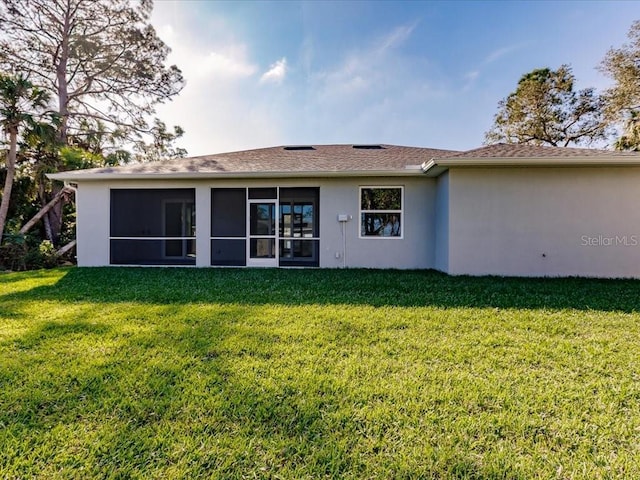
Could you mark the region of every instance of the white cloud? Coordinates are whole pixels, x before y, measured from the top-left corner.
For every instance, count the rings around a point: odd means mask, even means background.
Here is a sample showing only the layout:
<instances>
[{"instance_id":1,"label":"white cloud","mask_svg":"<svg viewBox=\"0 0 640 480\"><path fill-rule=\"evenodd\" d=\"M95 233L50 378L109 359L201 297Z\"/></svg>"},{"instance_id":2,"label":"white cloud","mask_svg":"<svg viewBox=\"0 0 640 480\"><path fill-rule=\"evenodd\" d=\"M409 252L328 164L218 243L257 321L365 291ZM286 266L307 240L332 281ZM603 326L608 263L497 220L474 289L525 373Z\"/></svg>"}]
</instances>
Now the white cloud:
<instances>
[{"instance_id":1,"label":"white cloud","mask_svg":"<svg viewBox=\"0 0 640 480\"><path fill-rule=\"evenodd\" d=\"M306 36L300 47L299 61L299 65L303 68L304 73L308 76L310 76L312 69L314 57L315 48L312 36Z\"/></svg>"},{"instance_id":2,"label":"white cloud","mask_svg":"<svg viewBox=\"0 0 640 480\"><path fill-rule=\"evenodd\" d=\"M211 51L206 56L199 58L195 58L196 62L191 65L196 67L192 71L197 74L208 77L212 76L237 78L238 77L248 77L252 75L257 71L257 67L247 62L244 53L245 48L242 44L241 46L232 46L228 47L222 51Z\"/></svg>"},{"instance_id":3,"label":"white cloud","mask_svg":"<svg viewBox=\"0 0 640 480\"><path fill-rule=\"evenodd\" d=\"M233 29L220 18L206 18L207 24L203 26L197 10L199 3L190 4L192 8L180 8L180 2L156 2L153 20L161 38L172 48L168 61L174 63L182 70L186 85L182 92L170 102L160 105L157 109L158 115L169 125L181 125L186 133L178 143L188 149L189 155L201 155L259 147L278 143L281 136L279 123L272 115L268 96L260 94L256 79L259 69L247 42L237 36ZM215 25L216 29L210 29L209 24Z\"/></svg>"},{"instance_id":4,"label":"white cloud","mask_svg":"<svg viewBox=\"0 0 640 480\"><path fill-rule=\"evenodd\" d=\"M342 104L346 105L363 100L367 103L382 101L386 98L403 96L408 88L422 95L429 91L437 95L437 89L425 88L431 81L425 77L420 78L422 71L429 68L423 60L403 54L401 47L408 41L417 24L399 26L363 48L354 50L347 54L343 61L334 68L315 75L313 89L318 92L321 101L335 101L337 105Z\"/></svg>"},{"instance_id":5,"label":"white cloud","mask_svg":"<svg viewBox=\"0 0 640 480\"><path fill-rule=\"evenodd\" d=\"M397 27L375 39L348 52L333 65L323 71L312 73L307 86L307 96L304 101L304 114L297 117L297 130L305 132L310 142L306 138L297 142L341 143L376 143L380 142L399 143L416 143L410 137L423 138L424 144L438 144L436 129L430 127L439 123L436 116L425 118L425 113L432 107L446 101L449 91L436 69L423 57L408 52L404 49L416 27L416 23Z\"/></svg>"},{"instance_id":6,"label":"white cloud","mask_svg":"<svg viewBox=\"0 0 640 480\"><path fill-rule=\"evenodd\" d=\"M389 50L397 48L404 44L409 38L417 25L417 21L409 25L402 25L397 27L388 34L382 37L378 47L379 52L385 52Z\"/></svg>"},{"instance_id":7,"label":"white cloud","mask_svg":"<svg viewBox=\"0 0 640 480\"><path fill-rule=\"evenodd\" d=\"M489 67L488 66L509 55L521 49L527 45L526 43L518 43L496 49L489 53L475 70L470 71L464 75L465 82L462 91L465 92L469 91L475 84L481 75L482 71Z\"/></svg>"},{"instance_id":8,"label":"white cloud","mask_svg":"<svg viewBox=\"0 0 640 480\"><path fill-rule=\"evenodd\" d=\"M157 2L154 22L161 36L173 50L169 61L182 69L187 83L180 96L158 108L158 115L169 125L181 125L186 131L182 143L192 156L291 143L371 143L382 142L415 144L414 137L424 138L423 145L438 145L441 123L436 115L425 117L426 111L447 101L448 90L425 58L407 53L404 49L416 28L416 23L401 25L370 41L346 52L336 51L331 63L321 71L314 70L314 37L306 36L294 70L304 75L294 76L289 58L281 58L262 71L258 67L262 59L256 58L250 43L220 18L207 19L208 23L215 22L216 28L211 30L192 9L176 9L167 16L167 2ZM287 88L263 88L266 84L277 85L286 82Z\"/></svg>"},{"instance_id":9,"label":"white cloud","mask_svg":"<svg viewBox=\"0 0 640 480\"><path fill-rule=\"evenodd\" d=\"M247 77L256 73L257 67L248 61L247 48L245 44L237 42L227 42L220 44L209 45L204 48L199 44L191 42L189 38L176 32L176 27L171 24L162 24L158 29L161 38L172 48L168 61L177 63L186 78L191 81L206 78L216 77L229 79Z\"/></svg>"},{"instance_id":10,"label":"white cloud","mask_svg":"<svg viewBox=\"0 0 640 480\"><path fill-rule=\"evenodd\" d=\"M480 71L478 70L474 70L468 72L464 75L465 83L462 89L463 92L466 92L470 90L480 75Z\"/></svg>"},{"instance_id":11,"label":"white cloud","mask_svg":"<svg viewBox=\"0 0 640 480\"><path fill-rule=\"evenodd\" d=\"M274 63L270 66L269 70L262 75L260 79L260 83L270 83L281 84L283 81L287 73L287 60L283 56L283 58Z\"/></svg>"},{"instance_id":12,"label":"white cloud","mask_svg":"<svg viewBox=\"0 0 640 480\"><path fill-rule=\"evenodd\" d=\"M489 64L494 62L509 54L510 54L520 49L527 44L521 43L511 45L497 49L492 52L484 59L483 64Z\"/></svg>"},{"instance_id":13,"label":"white cloud","mask_svg":"<svg viewBox=\"0 0 640 480\"><path fill-rule=\"evenodd\" d=\"M477 79L480 73L478 70L468 72L465 76L465 78L470 81L473 81Z\"/></svg>"}]
</instances>

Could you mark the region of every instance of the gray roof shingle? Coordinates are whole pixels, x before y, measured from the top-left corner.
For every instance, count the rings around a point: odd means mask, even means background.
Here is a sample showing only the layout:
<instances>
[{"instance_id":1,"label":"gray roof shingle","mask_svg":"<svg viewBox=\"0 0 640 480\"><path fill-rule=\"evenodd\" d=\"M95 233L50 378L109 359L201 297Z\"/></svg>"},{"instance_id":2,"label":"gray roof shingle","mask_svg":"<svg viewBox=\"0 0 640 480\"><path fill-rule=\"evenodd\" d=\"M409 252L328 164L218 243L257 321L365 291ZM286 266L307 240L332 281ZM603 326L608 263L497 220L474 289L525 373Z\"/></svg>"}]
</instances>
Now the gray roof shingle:
<instances>
[{"instance_id":1,"label":"gray roof shingle","mask_svg":"<svg viewBox=\"0 0 640 480\"><path fill-rule=\"evenodd\" d=\"M381 148L355 148L351 145L314 145L312 149L291 149L283 146L201 156L157 162L84 170L84 174L160 174L183 173L246 173L269 172L298 172L395 171L402 170L409 166L421 165L428 158L447 156L460 152L448 150L388 145L380 145Z\"/></svg>"},{"instance_id":2,"label":"gray roof shingle","mask_svg":"<svg viewBox=\"0 0 640 480\"><path fill-rule=\"evenodd\" d=\"M151 176L179 177L214 176L228 174L241 177L255 175L278 176L334 175L349 174L375 175L400 174L411 171L420 172L430 170L432 175L441 172L434 165L460 166L469 162L473 163L509 161L519 164L543 161L554 164L574 164L582 159L591 164L595 162L608 163L622 162L626 164L640 164L640 153L576 148L552 147L515 144L496 144L462 152L450 150L388 145L371 146L337 145L321 145L294 147L272 147L170 160L96 169L63 172L49 175L52 179L73 181L82 179L115 178L135 178ZM425 169L419 168L430 163L434 164Z\"/></svg>"},{"instance_id":3,"label":"gray roof shingle","mask_svg":"<svg viewBox=\"0 0 640 480\"><path fill-rule=\"evenodd\" d=\"M566 158L589 157L638 157L638 152L626 152L594 149L545 146L540 146L524 144L507 144L501 143L486 146L450 155L437 157L442 159L447 158L538 158Z\"/></svg>"}]
</instances>

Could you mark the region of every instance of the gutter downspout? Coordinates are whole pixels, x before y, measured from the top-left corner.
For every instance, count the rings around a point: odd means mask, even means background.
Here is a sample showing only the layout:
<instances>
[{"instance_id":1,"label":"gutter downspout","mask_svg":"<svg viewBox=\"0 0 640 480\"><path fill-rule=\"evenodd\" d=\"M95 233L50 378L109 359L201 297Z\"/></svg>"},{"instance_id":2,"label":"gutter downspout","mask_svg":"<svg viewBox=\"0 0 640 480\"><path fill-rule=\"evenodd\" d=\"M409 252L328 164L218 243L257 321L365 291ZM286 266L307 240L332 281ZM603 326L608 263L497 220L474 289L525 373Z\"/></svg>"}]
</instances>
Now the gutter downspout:
<instances>
[{"instance_id":1,"label":"gutter downspout","mask_svg":"<svg viewBox=\"0 0 640 480\"><path fill-rule=\"evenodd\" d=\"M77 183L66 180L65 179L64 184L65 188L74 192L74 195L77 195Z\"/></svg>"}]
</instances>

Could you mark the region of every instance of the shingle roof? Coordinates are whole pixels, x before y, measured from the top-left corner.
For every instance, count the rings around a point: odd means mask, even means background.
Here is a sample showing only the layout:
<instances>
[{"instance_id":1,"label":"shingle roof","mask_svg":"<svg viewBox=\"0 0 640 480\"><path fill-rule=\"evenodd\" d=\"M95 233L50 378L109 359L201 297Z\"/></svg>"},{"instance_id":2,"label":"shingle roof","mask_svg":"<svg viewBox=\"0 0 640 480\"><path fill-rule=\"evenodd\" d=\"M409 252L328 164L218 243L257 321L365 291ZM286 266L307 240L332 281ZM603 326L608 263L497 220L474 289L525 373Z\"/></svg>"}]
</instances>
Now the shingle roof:
<instances>
[{"instance_id":1,"label":"shingle roof","mask_svg":"<svg viewBox=\"0 0 640 480\"><path fill-rule=\"evenodd\" d=\"M504 144L500 143L458 153L446 156L436 157L441 159L448 158L549 158L604 157L636 157L640 154L636 152L624 152L582 148L576 148L545 146L540 146L524 144Z\"/></svg>"},{"instance_id":2,"label":"shingle roof","mask_svg":"<svg viewBox=\"0 0 640 480\"><path fill-rule=\"evenodd\" d=\"M450 150L388 145L322 145L291 147L274 147L122 166L64 172L47 175L53 179L69 181L97 179L134 179L160 176L166 178L184 178L229 176L242 177L248 176L283 177L287 176L296 177L330 175L344 176L351 175L401 175L426 173L435 177L450 167L477 166L542 165L558 166L595 165L640 165L640 153L576 148L552 147L515 144L496 144L462 152Z\"/></svg>"},{"instance_id":3,"label":"shingle roof","mask_svg":"<svg viewBox=\"0 0 640 480\"><path fill-rule=\"evenodd\" d=\"M517 144L496 144L463 152L459 152L448 156L435 157L425 162L422 169L425 174L432 177L437 177L449 168L506 167L589 167L640 166L640 152L622 152L592 149L541 146Z\"/></svg>"},{"instance_id":4,"label":"shingle roof","mask_svg":"<svg viewBox=\"0 0 640 480\"><path fill-rule=\"evenodd\" d=\"M128 175L132 174L219 173L297 172L391 171L403 170L409 166L419 166L428 158L447 156L460 152L448 150L388 145L380 145L378 149L368 145L359 146L345 145L316 145L312 149L297 147L274 147L178 159L166 161L80 171L84 174L117 174Z\"/></svg>"}]
</instances>

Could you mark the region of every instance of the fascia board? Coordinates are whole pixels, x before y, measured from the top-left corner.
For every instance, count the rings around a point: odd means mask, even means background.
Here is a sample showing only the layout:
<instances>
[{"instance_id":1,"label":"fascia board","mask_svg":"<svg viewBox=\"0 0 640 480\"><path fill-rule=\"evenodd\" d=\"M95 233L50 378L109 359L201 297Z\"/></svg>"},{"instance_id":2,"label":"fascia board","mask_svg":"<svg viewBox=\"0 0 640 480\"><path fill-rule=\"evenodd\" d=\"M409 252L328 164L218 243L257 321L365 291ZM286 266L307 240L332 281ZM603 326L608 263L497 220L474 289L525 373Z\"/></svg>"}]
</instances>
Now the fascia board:
<instances>
[{"instance_id":1,"label":"fascia board","mask_svg":"<svg viewBox=\"0 0 640 480\"><path fill-rule=\"evenodd\" d=\"M599 167L640 166L640 156L609 156L587 157L531 157L523 158L519 157L509 158L470 158L432 159L422 164L422 171L428 176L434 177L439 175L450 168L489 167L555 167L559 168L572 167Z\"/></svg>"},{"instance_id":2,"label":"fascia board","mask_svg":"<svg viewBox=\"0 0 640 480\"><path fill-rule=\"evenodd\" d=\"M350 177L386 177L419 176L423 175L422 169L418 166L399 170L368 170L346 171L307 171L293 172L289 171L283 172L276 171L270 172L203 172L199 173L189 172L161 173L74 173L73 171L47 174L48 179L73 182L83 181L127 180L183 180L192 179L196 180L211 179L231 179L280 178L309 178Z\"/></svg>"}]
</instances>

